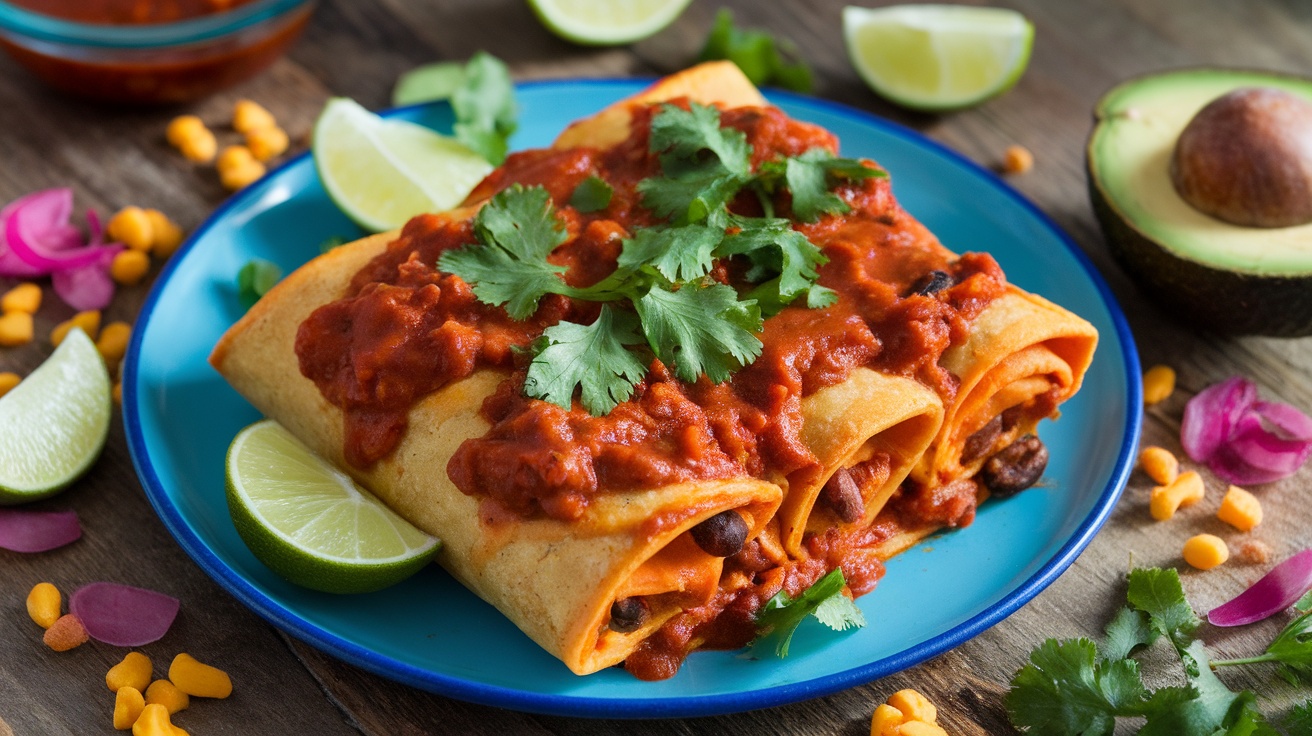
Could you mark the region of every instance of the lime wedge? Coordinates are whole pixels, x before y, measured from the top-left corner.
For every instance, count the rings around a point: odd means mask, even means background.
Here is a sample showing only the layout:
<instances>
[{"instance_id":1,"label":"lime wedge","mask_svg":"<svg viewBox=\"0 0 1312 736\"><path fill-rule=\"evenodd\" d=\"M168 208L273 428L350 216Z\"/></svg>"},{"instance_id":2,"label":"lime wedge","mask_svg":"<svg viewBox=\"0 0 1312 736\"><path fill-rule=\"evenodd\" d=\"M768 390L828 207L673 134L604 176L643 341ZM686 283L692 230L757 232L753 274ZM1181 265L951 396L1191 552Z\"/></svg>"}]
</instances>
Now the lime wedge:
<instances>
[{"instance_id":1,"label":"lime wedge","mask_svg":"<svg viewBox=\"0 0 1312 736\"><path fill-rule=\"evenodd\" d=\"M359 486L353 479L321 458L274 420L264 420L244 428L233 440L227 454L226 471L228 507L237 530L252 552L271 569L295 584L330 593L357 593L378 590L400 582L424 567L436 555L440 542L416 528Z\"/></svg>"},{"instance_id":2,"label":"lime wedge","mask_svg":"<svg viewBox=\"0 0 1312 736\"><path fill-rule=\"evenodd\" d=\"M313 153L319 176L332 200L349 216L367 230L380 231L398 228L414 215L451 209L460 203L492 168L487 161L455 140L411 122L379 118L348 98L335 98L329 101L314 126Z\"/></svg>"},{"instance_id":3,"label":"lime wedge","mask_svg":"<svg viewBox=\"0 0 1312 736\"><path fill-rule=\"evenodd\" d=\"M16 504L48 497L68 486L90 468L100 454L108 434L112 409L110 379L103 359L88 336L79 327L71 330L50 357L16 387L0 398L0 504Z\"/></svg>"},{"instance_id":4,"label":"lime wedge","mask_svg":"<svg viewBox=\"0 0 1312 736\"><path fill-rule=\"evenodd\" d=\"M600 46L627 44L650 36L674 22L691 0L529 0L530 5L546 27L560 37L579 44Z\"/></svg>"},{"instance_id":5,"label":"lime wedge","mask_svg":"<svg viewBox=\"0 0 1312 736\"><path fill-rule=\"evenodd\" d=\"M903 5L872 9L850 6L843 10L844 33L850 59L860 75L877 93L896 103L914 109L938 112L977 104L1010 88L1021 77L1029 60L1035 28L1022 14L1010 9L944 5Z\"/></svg>"}]
</instances>

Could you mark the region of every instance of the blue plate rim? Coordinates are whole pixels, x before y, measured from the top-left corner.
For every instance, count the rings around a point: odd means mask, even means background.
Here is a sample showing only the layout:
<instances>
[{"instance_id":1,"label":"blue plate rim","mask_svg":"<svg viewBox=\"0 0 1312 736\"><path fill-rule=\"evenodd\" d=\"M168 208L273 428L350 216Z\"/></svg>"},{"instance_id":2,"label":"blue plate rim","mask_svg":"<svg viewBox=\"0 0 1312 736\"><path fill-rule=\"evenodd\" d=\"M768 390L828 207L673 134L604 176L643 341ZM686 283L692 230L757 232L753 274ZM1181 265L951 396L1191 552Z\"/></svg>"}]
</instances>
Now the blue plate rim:
<instances>
[{"instance_id":1,"label":"blue plate rim","mask_svg":"<svg viewBox=\"0 0 1312 736\"><path fill-rule=\"evenodd\" d=\"M1124 436L1109 480L1087 517L1052 558L999 601L951 629L889 657L827 676L745 692L663 698L603 698L531 692L476 682L419 668L380 654L309 623L256 589L210 550L167 499L163 484L150 461L137 402L138 358L147 323L173 270L208 230L238 204L254 194L255 185L228 198L195 229L157 277L137 317L123 372L123 417L131 459L152 507L185 552L219 585L268 622L307 643L373 673L417 688L473 703L551 715L599 718L667 718L708 716L780 706L838 692L912 667L972 639L1006 618L1049 586L1076 560L1110 516L1129 477L1142 426L1141 364L1128 322L1105 280L1082 249L1044 212L992 172L959 153L910 128L838 102L770 88L765 91L772 102L782 101L819 108L837 116L851 118L942 155L1000 191L1059 239L1083 269L1107 309L1123 354L1128 410ZM615 85L632 86L634 92L657 80L653 77L600 77L525 81L516 84L516 89ZM312 155L306 150L266 174L271 178ZM401 114L424 105L411 105L378 112L385 117Z\"/></svg>"}]
</instances>

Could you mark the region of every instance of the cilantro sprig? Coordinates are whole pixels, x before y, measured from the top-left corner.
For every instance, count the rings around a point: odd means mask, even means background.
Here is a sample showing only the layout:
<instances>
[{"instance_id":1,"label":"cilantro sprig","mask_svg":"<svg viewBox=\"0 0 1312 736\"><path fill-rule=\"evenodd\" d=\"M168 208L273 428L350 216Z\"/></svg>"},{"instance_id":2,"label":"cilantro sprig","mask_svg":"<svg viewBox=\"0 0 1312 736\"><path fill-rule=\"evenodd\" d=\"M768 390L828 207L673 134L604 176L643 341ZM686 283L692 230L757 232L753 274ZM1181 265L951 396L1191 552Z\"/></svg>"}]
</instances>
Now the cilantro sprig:
<instances>
[{"instance_id":1,"label":"cilantro sprig","mask_svg":"<svg viewBox=\"0 0 1312 736\"><path fill-rule=\"evenodd\" d=\"M1141 567L1130 572L1126 606L1109 622L1101 646L1086 638L1062 641L1049 639L1031 653L1029 664L1015 674L1005 703L1013 725L1030 733L1057 736L1107 736L1114 733L1118 718L1143 718L1140 736L1277 736L1281 733L1256 708L1256 696L1250 691L1232 691L1213 674L1214 667L1278 660L1288 667L1312 661L1312 642L1307 639L1306 613L1291 622L1263 656L1241 660L1214 661L1194 634L1202 623L1186 600L1176 571ZM1144 683L1138 662L1130 656L1161 639L1168 641L1177 654L1188 685L1149 689ZM1295 709L1283 725L1290 736L1312 736L1312 702Z\"/></svg>"},{"instance_id":2,"label":"cilantro sprig","mask_svg":"<svg viewBox=\"0 0 1312 736\"><path fill-rule=\"evenodd\" d=\"M393 92L393 105L406 105L438 100L449 100L455 115L454 132L457 140L495 165L504 161L508 148L508 138L516 130L518 110L514 97L513 83L506 65L496 57L481 51L476 53L465 63L443 62L421 66L401 76Z\"/></svg>"},{"instance_id":3,"label":"cilantro sprig","mask_svg":"<svg viewBox=\"0 0 1312 736\"><path fill-rule=\"evenodd\" d=\"M588 326L564 322L548 328L534 346L524 385L526 394L568 408L576 391L585 410L600 416L631 396L653 356L670 366L679 379L692 383L704 375L718 384L760 356L763 320L799 299L814 309L834 303L837 294L815 283L827 257L785 218L732 215L727 206L742 190L755 191L765 202L784 187L791 191L795 212L807 219L846 211L846 202L828 190L837 180L881 176L883 172L818 149L751 170L752 149L741 131L721 126L719 110L711 106L666 104L653 116L649 147L661 165L661 174L638 183L643 205L667 221L656 226L637 228L622 244L615 272L590 287L572 287L563 279L566 269L546 260L568 237L545 188L514 185L495 195L474 218L475 243L442 254L438 267L467 281L479 301L503 307L514 320L528 319L547 293L606 304L598 321ZM585 179L571 194L570 204L580 211L603 211L613 195L610 185L596 176ZM740 257L749 265L744 277L752 286L746 295L711 278L717 259Z\"/></svg>"},{"instance_id":4,"label":"cilantro sprig","mask_svg":"<svg viewBox=\"0 0 1312 736\"><path fill-rule=\"evenodd\" d=\"M755 85L772 84L798 92L809 93L813 85L811 68L800 58L799 51L794 43L784 38L777 39L767 32L755 29L740 29L734 26L732 12L721 8L699 56L700 61L726 59L734 62Z\"/></svg>"},{"instance_id":5,"label":"cilantro sprig","mask_svg":"<svg viewBox=\"0 0 1312 736\"><path fill-rule=\"evenodd\" d=\"M836 631L864 627L866 623L863 613L853 600L842 593L846 583L841 567L835 569L819 579L794 599L781 590L763 605L756 617L758 636L753 643L753 649L767 647L773 642L775 656L787 657L792 638L798 628L808 616L813 616L823 624Z\"/></svg>"}]
</instances>

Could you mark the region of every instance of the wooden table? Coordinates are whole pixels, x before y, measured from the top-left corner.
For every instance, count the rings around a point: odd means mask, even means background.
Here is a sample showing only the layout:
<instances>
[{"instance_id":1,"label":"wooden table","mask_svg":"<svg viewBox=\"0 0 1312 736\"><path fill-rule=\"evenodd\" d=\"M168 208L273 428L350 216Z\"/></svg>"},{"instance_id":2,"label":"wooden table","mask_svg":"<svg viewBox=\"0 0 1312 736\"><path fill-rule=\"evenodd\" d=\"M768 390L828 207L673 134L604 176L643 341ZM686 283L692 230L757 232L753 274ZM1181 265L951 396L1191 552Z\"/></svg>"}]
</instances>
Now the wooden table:
<instances>
[{"instance_id":1,"label":"wooden table","mask_svg":"<svg viewBox=\"0 0 1312 736\"><path fill-rule=\"evenodd\" d=\"M1210 498L1169 524L1153 523L1146 512L1149 481L1137 473L1107 526L1071 570L1019 612L973 641L909 671L825 698L766 711L681 721L619 722L536 716L459 702L402 686L333 659L275 630L230 597L181 552L148 505L131 465L121 424L116 419L103 458L74 488L37 508L74 508L84 521L85 537L75 545L40 555L0 554L0 734L38 735L108 733L113 700L102 679L123 650L93 643L61 655L47 650L22 610L25 593L38 580L51 580L70 590L87 581L110 580L153 588L181 598L184 613L166 639L143 649L163 664L179 649L211 654L230 671L238 689L228 702L196 702L177 721L195 735L271 733L321 734L522 733L594 734L865 733L873 707L896 689L913 685L938 703L943 724L954 734L1010 733L1000 698L1030 649L1047 637L1096 636L1123 599L1123 575L1132 564L1180 566L1179 548L1199 528L1235 537L1213 518L1223 484L1209 477ZM1307 340L1225 339L1185 330L1151 307L1110 259L1085 193L1083 147L1097 96L1118 81L1146 71L1192 65L1252 67L1298 72L1312 70L1312 12L1295 0L1236 3L1219 0L1013 0L1038 26L1031 68L1012 92L975 109L939 117L906 112L877 98L862 84L846 58L840 28L841 0L773 2L733 1L739 18L796 40L816 72L817 94L904 123L986 165L996 165L1007 145L1022 144L1036 155L1035 169L1010 181L1069 232L1100 268L1129 316L1145 365L1167 363L1179 370L1179 389L1170 400L1147 411L1143 441L1176 449L1184 401L1206 385L1238 372L1260 381L1264 395L1312 409L1312 342ZM261 77L188 108L209 121L223 120L239 96L259 100L301 141L327 96L347 94L369 107L384 107L397 74L434 59L462 59L483 48L507 59L517 79L660 74L691 62L716 13L714 3L696 1L670 29L629 48L585 49L562 42L544 31L521 0L325 0L293 52ZM178 110L114 110L55 96L4 57L0 62L0 203L45 187L73 186L80 206L110 212L130 203L159 207L190 229L225 197L212 170L189 165L163 143L163 126ZM1257 534L1282 557L1312 542L1312 505L1299 498L1312 475L1308 469L1261 492L1269 517ZM1233 563L1206 574L1181 569L1190 600L1202 611L1229 597L1258 576L1260 568ZM50 296L38 314L38 342L0 352L0 369L28 373L52 350L44 335L72 312ZM1258 689L1270 714L1285 710L1296 694L1264 669L1224 674L1229 684ZM1280 624L1271 621L1234 634L1204 633L1216 652L1231 656L1260 651ZM121 291L105 318L131 320L149 289L143 285Z\"/></svg>"}]
</instances>

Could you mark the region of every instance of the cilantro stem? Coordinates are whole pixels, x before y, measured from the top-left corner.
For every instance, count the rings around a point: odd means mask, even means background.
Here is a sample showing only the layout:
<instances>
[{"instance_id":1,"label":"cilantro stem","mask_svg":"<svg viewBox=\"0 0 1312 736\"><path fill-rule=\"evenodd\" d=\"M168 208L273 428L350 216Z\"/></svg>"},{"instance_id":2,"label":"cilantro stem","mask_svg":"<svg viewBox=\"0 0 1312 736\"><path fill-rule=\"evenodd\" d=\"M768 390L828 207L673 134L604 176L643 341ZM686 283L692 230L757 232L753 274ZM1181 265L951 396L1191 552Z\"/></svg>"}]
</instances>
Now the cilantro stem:
<instances>
[{"instance_id":1,"label":"cilantro stem","mask_svg":"<svg viewBox=\"0 0 1312 736\"><path fill-rule=\"evenodd\" d=\"M1258 663L1279 661L1277 657L1269 653L1253 657L1222 660L1212 659L1209 664L1214 668L1225 666L1252 664Z\"/></svg>"}]
</instances>

